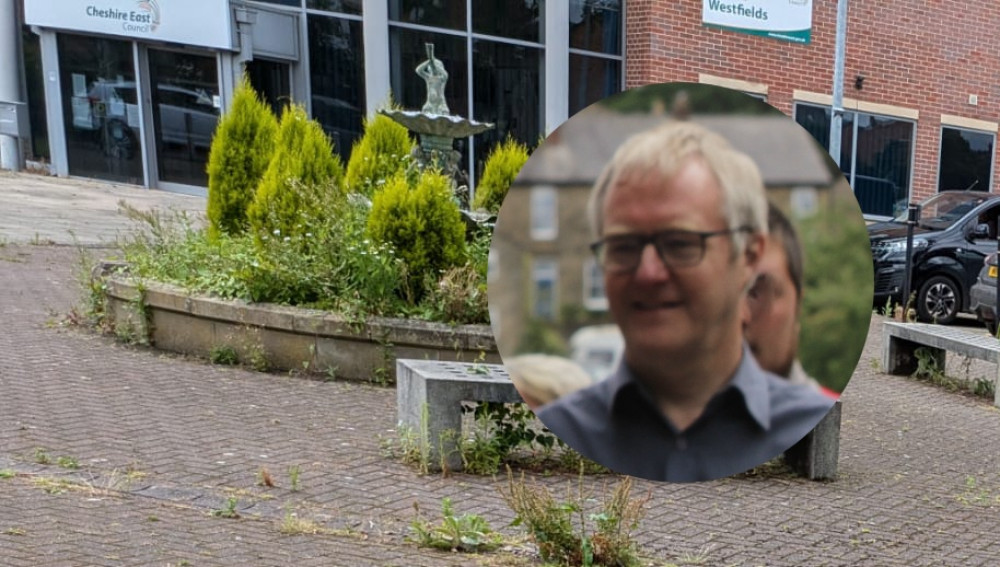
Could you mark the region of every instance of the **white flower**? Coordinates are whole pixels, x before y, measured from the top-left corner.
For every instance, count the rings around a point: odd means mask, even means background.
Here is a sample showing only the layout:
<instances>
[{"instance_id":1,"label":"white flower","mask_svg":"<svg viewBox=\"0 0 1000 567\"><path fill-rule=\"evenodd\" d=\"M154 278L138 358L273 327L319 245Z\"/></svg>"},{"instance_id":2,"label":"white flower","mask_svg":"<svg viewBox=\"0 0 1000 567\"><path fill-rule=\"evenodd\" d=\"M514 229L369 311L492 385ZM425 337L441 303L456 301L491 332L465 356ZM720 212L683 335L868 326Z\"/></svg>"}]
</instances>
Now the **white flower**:
<instances>
[{"instance_id":1,"label":"white flower","mask_svg":"<svg viewBox=\"0 0 1000 567\"><path fill-rule=\"evenodd\" d=\"M275 229L273 232L274 235L280 235L280 229Z\"/></svg>"},{"instance_id":2,"label":"white flower","mask_svg":"<svg viewBox=\"0 0 1000 567\"><path fill-rule=\"evenodd\" d=\"M291 238L287 236L283 238L284 242L288 242L292 239Z\"/></svg>"}]
</instances>

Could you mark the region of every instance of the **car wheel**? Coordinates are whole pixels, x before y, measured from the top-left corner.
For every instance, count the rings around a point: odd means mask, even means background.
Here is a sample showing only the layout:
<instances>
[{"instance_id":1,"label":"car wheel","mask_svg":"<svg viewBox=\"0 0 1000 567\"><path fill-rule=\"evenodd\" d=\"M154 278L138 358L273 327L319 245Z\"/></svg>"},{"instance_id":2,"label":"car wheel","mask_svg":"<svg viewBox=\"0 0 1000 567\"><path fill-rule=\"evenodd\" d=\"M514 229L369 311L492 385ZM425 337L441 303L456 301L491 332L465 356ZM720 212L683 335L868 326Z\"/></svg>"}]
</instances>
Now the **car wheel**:
<instances>
[{"instance_id":1,"label":"car wheel","mask_svg":"<svg viewBox=\"0 0 1000 567\"><path fill-rule=\"evenodd\" d=\"M942 324L949 324L955 320L961 304L961 293L954 281L948 277L939 275L930 278L923 283L917 296L917 313L920 320Z\"/></svg>"}]
</instances>

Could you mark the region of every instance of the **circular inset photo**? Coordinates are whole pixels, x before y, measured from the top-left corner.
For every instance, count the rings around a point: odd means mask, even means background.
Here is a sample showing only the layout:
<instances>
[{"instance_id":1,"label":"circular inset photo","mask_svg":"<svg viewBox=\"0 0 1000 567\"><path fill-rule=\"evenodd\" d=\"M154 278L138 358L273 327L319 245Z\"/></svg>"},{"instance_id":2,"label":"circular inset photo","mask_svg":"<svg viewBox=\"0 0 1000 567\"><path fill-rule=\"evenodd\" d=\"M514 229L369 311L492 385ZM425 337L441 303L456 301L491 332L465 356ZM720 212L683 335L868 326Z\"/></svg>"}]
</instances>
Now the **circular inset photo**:
<instances>
[{"instance_id":1,"label":"circular inset photo","mask_svg":"<svg viewBox=\"0 0 1000 567\"><path fill-rule=\"evenodd\" d=\"M576 451L613 471L652 480L685 482L715 479L743 472L773 459L802 441L835 405L857 365L867 335L873 301L872 258L865 223L855 196L837 165L803 127L756 97L714 85L670 83L642 87L612 96L575 115L541 143L519 173L500 208L490 249L488 294L491 323L501 357L521 395L545 426Z\"/></svg>"}]
</instances>

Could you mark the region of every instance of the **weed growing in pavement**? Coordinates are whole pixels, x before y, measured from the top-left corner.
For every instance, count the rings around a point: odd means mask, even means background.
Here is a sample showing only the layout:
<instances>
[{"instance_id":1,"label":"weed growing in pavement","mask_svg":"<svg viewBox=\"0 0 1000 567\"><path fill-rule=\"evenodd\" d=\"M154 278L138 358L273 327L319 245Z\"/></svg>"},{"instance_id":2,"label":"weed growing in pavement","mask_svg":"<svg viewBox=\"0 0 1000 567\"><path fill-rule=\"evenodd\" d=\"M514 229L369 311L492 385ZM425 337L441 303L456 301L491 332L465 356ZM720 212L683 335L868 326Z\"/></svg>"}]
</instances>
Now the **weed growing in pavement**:
<instances>
[{"instance_id":1,"label":"weed growing in pavement","mask_svg":"<svg viewBox=\"0 0 1000 567\"><path fill-rule=\"evenodd\" d=\"M4 535L24 536L27 532L23 529L19 528L9 528L0 533Z\"/></svg>"},{"instance_id":2,"label":"weed growing in pavement","mask_svg":"<svg viewBox=\"0 0 1000 567\"><path fill-rule=\"evenodd\" d=\"M235 365L239 363L239 358L235 348L229 345L219 345L214 347L210 350L209 357L210 362L214 364L229 365Z\"/></svg>"},{"instance_id":3,"label":"weed growing in pavement","mask_svg":"<svg viewBox=\"0 0 1000 567\"><path fill-rule=\"evenodd\" d=\"M323 528L317 523L311 520L299 518L296 513L292 512L291 509L286 509L285 515L278 531L285 535L313 535L323 532Z\"/></svg>"},{"instance_id":4,"label":"weed growing in pavement","mask_svg":"<svg viewBox=\"0 0 1000 567\"><path fill-rule=\"evenodd\" d=\"M228 518L232 519L241 517L237 510L238 500L236 497L229 497L227 500L223 508L211 510L211 515L215 517Z\"/></svg>"},{"instance_id":5,"label":"weed growing in pavement","mask_svg":"<svg viewBox=\"0 0 1000 567\"><path fill-rule=\"evenodd\" d=\"M1000 493L996 494L989 488L984 486L972 475L967 475L965 481L965 488L964 492L956 497L957 501L968 506L991 507L996 505L1000 505Z\"/></svg>"},{"instance_id":6,"label":"weed growing in pavement","mask_svg":"<svg viewBox=\"0 0 1000 567\"><path fill-rule=\"evenodd\" d=\"M299 491L301 487L300 486L300 476L301 470L299 465L293 465L289 467L288 473L290 484L290 491Z\"/></svg>"},{"instance_id":7,"label":"weed growing in pavement","mask_svg":"<svg viewBox=\"0 0 1000 567\"><path fill-rule=\"evenodd\" d=\"M632 539L632 531L636 529L645 512L644 508L651 495L635 500L631 498L632 478L623 477L598 512L587 514L585 508L594 501L583 490L583 473L579 474L576 489L570 488L568 501L559 502L545 486L530 486L525 482L523 473L517 481L509 468L507 489L499 489L501 496L516 515L513 525L524 526L538 547L542 560L564 566L636 566L640 564L638 544Z\"/></svg>"},{"instance_id":8,"label":"weed growing in pavement","mask_svg":"<svg viewBox=\"0 0 1000 567\"><path fill-rule=\"evenodd\" d=\"M469 513L458 516L454 514L450 498L442 499L442 520L440 524L433 525L422 517L418 503L414 502L416 517L410 524L410 535L406 538L421 547L428 547L450 551L473 552L490 551L499 547L503 541L502 535L492 530L487 521L478 515Z\"/></svg>"},{"instance_id":9,"label":"weed growing in pavement","mask_svg":"<svg viewBox=\"0 0 1000 567\"><path fill-rule=\"evenodd\" d=\"M46 465L52 464L52 458L44 449L40 448L36 448L34 454L34 460L37 464Z\"/></svg>"},{"instance_id":10,"label":"weed growing in pavement","mask_svg":"<svg viewBox=\"0 0 1000 567\"><path fill-rule=\"evenodd\" d=\"M933 351L925 347L918 347L914 352L917 359L917 368L912 377L927 381L936 386L944 388L947 392L966 392L981 397L992 400L995 394L995 385L993 380L982 377L969 380L969 364L971 360L967 359L963 366L966 376L964 380L954 378L946 375L933 355Z\"/></svg>"},{"instance_id":11,"label":"weed growing in pavement","mask_svg":"<svg viewBox=\"0 0 1000 567\"><path fill-rule=\"evenodd\" d=\"M397 458L405 464L417 466L419 474L424 475L429 474L429 445L425 442L426 436L419 436L412 428L401 424L397 426L394 436L386 438L379 435L379 443L382 454L388 458Z\"/></svg>"},{"instance_id":12,"label":"weed growing in pavement","mask_svg":"<svg viewBox=\"0 0 1000 567\"><path fill-rule=\"evenodd\" d=\"M8 479L16 477L17 473L11 469L0 469L0 479Z\"/></svg>"},{"instance_id":13,"label":"weed growing in pavement","mask_svg":"<svg viewBox=\"0 0 1000 567\"><path fill-rule=\"evenodd\" d=\"M61 456L56 458L56 463L59 467L69 469L79 469L79 464L76 458L66 456Z\"/></svg>"}]
</instances>

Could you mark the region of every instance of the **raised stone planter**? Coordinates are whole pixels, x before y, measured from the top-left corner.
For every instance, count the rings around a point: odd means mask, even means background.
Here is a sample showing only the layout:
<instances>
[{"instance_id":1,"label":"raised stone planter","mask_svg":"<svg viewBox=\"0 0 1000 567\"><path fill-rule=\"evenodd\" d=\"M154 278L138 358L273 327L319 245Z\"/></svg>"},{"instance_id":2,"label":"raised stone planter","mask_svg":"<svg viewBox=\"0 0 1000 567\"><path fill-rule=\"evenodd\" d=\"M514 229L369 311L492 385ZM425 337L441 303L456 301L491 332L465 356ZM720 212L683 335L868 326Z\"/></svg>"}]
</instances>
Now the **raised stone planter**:
<instances>
[{"instance_id":1,"label":"raised stone planter","mask_svg":"<svg viewBox=\"0 0 1000 567\"><path fill-rule=\"evenodd\" d=\"M193 295L178 287L161 283L137 282L99 267L94 276L104 278L107 290L109 323L123 335L143 338L159 349L205 357L222 348L232 349L242 362L253 364L265 362L270 369L302 371L339 379L394 383L397 358L467 362L501 363L490 328L486 325L457 326L406 319L371 318L363 322L350 321L329 312Z\"/></svg>"}]
</instances>

